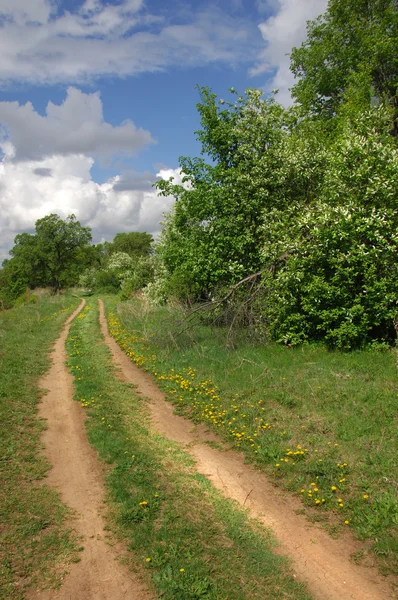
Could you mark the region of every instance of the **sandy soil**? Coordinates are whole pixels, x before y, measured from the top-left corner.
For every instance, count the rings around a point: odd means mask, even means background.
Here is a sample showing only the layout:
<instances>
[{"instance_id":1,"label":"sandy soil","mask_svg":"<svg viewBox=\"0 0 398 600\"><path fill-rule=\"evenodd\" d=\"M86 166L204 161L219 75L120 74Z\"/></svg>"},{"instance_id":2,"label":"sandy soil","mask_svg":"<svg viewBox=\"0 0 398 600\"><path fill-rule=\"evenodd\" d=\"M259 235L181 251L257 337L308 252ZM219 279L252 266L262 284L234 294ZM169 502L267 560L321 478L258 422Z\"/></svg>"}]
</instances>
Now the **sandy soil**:
<instances>
[{"instance_id":1,"label":"sandy soil","mask_svg":"<svg viewBox=\"0 0 398 600\"><path fill-rule=\"evenodd\" d=\"M103 306L100 300L100 318L103 335L109 347L121 378L137 386L137 392L149 399L153 427L170 439L181 443L196 460L198 472L206 476L227 497L232 498L249 509L250 514L271 528L281 545L281 551L292 559L295 576L306 583L316 599L323 600L385 600L397 597L388 581L380 576L375 568L356 566L350 559L351 554L362 547L352 539L349 532L335 541L320 527L310 524L306 517L295 512L303 507L300 500L275 487L264 474L245 464L242 455L232 451L221 451L207 446L206 441L220 441L214 434L207 432L203 426L197 427L192 422L174 414L172 405L166 402L164 394L160 391L152 377L138 368L121 350L115 341L109 334Z\"/></svg>"},{"instance_id":2,"label":"sandy soil","mask_svg":"<svg viewBox=\"0 0 398 600\"><path fill-rule=\"evenodd\" d=\"M46 456L52 466L45 483L59 492L63 502L77 513L71 524L81 538L84 549L80 555L81 561L72 566L60 589L56 591L32 592L27 596L29 600L123 600L148 600L153 597L138 579L118 560L125 551L121 544L111 544L104 529L104 521L102 516L104 501L103 474L95 453L88 443L84 426L85 416L84 410L73 398L73 379L65 364L66 359L65 342L69 329L70 323L86 303L82 301L81 305L68 320L65 328L56 343L52 357L52 365L48 373L40 380L40 387L48 391L43 398L39 408L39 415L47 421L47 428L42 437Z\"/></svg>"}]
</instances>

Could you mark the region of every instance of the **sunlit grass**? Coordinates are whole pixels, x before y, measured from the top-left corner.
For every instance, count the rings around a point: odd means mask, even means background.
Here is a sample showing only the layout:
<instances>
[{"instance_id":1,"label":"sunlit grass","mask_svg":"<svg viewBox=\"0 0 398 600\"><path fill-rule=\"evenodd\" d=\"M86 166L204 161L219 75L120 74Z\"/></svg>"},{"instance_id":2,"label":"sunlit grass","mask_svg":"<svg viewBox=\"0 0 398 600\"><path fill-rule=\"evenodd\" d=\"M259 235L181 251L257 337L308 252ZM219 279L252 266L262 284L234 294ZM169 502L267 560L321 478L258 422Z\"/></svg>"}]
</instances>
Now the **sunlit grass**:
<instances>
[{"instance_id":1,"label":"sunlit grass","mask_svg":"<svg viewBox=\"0 0 398 600\"><path fill-rule=\"evenodd\" d=\"M367 351L349 353L331 352L320 345L307 345L300 348L287 348L271 344L257 346L241 343L237 349L226 348L223 330L202 326L183 335L177 335L181 315L167 309L149 310L138 303L118 305L108 299L108 320L112 334L132 360L152 373L179 413L210 425L229 443L243 451L250 460L270 474L274 480L302 498L313 519L324 521L335 534L340 528L349 527L359 538L371 540L381 568L385 572L397 570L398 543L397 412L398 402L396 356L394 350L386 353Z\"/></svg>"},{"instance_id":2,"label":"sunlit grass","mask_svg":"<svg viewBox=\"0 0 398 600\"><path fill-rule=\"evenodd\" d=\"M72 326L68 343L69 365L75 377L76 398L87 411L87 428L90 441L99 452L100 457L110 465L106 480L110 505L109 522L118 536L125 540L132 553L129 563L145 578L149 578L158 595L166 600L197 600L204 598L211 600L252 600L264 598L302 600L310 598L302 585L294 580L288 562L273 552L275 545L268 532L259 525L249 521L245 513L234 504L222 498L205 477L195 473L193 460L175 444L155 433L150 433L147 409L141 398L135 395L132 387L116 379L109 353L103 343L99 330L96 300L90 298L87 308Z\"/></svg>"},{"instance_id":3,"label":"sunlit grass","mask_svg":"<svg viewBox=\"0 0 398 600\"><path fill-rule=\"evenodd\" d=\"M0 419L1 423L0 448L1 459L0 464L0 541L1 549L0 572L0 598L7 600L21 600L26 597L25 590L30 587L53 587L59 584L64 568L76 558L75 540L64 524L67 510L60 502L57 494L41 482L49 467L41 453L40 434L44 427L37 417L37 405L40 395L37 385L38 380L49 367L49 353L51 345L55 340L66 317L78 305L78 300L69 296L43 297L36 303L0 313Z\"/></svg>"}]
</instances>

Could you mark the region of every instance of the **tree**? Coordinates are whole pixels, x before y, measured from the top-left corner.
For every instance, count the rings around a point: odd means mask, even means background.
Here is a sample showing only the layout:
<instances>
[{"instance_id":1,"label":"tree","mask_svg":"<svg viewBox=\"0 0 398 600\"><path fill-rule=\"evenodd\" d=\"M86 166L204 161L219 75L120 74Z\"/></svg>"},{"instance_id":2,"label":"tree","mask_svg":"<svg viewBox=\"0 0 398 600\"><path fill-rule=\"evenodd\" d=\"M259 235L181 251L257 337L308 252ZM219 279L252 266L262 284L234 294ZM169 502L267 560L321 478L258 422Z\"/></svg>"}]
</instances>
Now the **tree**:
<instances>
[{"instance_id":1,"label":"tree","mask_svg":"<svg viewBox=\"0 0 398 600\"><path fill-rule=\"evenodd\" d=\"M122 299L126 299L134 292L145 287L153 278L152 251L153 237L145 232L132 232L130 233L118 233L112 242L105 242L96 246L90 246L86 254L88 259L87 264L88 268L83 272L79 279L79 285L92 291L119 292Z\"/></svg>"},{"instance_id":2,"label":"tree","mask_svg":"<svg viewBox=\"0 0 398 600\"><path fill-rule=\"evenodd\" d=\"M353 92L341 106L332 137L320 120L302 116L301 107L285 111L271 100L263 100L260 92L251 90L234 104L219 108L213 95L206 93L200 106L203 128L200 134L204 149L215 162L209 165L202 159L183 159L181 164L186 180L183 185L174 185L173 181L159 183L157 188L176 197L175 208L166 218L156 252L165 267L149 289L160 299L172 295L190 299L216 299L215 306L220 308L220 299L226 297L224 321L252 323L256 329L281 342L295 344L312 339L322 339L332 346L349 349L374 340L390 344L394 339L393 322L397 314L398 275L395 257L398 250L397 230L398 151L395 138L389 134L391 110L382 103L364 110Z\"/></svg>"},{"instance_id":3,"label":"tree","mask_svg":"<svg viewBox=\"0 0 398 600\"><path fill-rule=\"evenodd\" d=\"M70 215L66 220L62 220L58 215L52 214L36 221L36 236L37 242L36 257L43 262L47 280L55 291L59 290L62 286L66 286L76 282L81 266L84 261L84 252L91 240L91 230L87 227L82 227L74 215Z\"/></svg>"},{"instance_id":4,"label":"tree","mask_svg":"<svg viewBox=\"0 0 398 600\"><path fill-rule=\"evenodd\" d=\"M125 253L132 257L148 256L151 250L153 239L152 235L145 232L131 232L129 233L118 233L114 238L112 243L107 246L110 255L112 253L121 252Z\"/></svg>"},{"instance_id":5,"label":"tree","mask_svg":"<svg viewBox=\"0 0 398 600\"><path fill-rule=\"evenodd\" d=\"M259 268L262 237L263 212L269 206L282 202L279 175L281 163L280 146L286 133L284 129L288 118L285 110L271 99L263 100L261 91L248 89L244 97L231 90L237 101L230 103L220 100L207 88L200 88L201 101L198 105L202 128L198 133L203 153L211 156L212 164L206 163L204 159L181 158L179 162L185 178L184 185L176 185L171 181L160 181L156 186L163 195L173 195L177 201L172 215L166 220L161 241L158 246L171 278L179 290L194 297L207 297L215 287L227 285L236 281L246 273Z\"/></svg>"},{"instance_id":6,"label":"tree","mask_svg":"<svg viewBox=\"0 0 398 600\"><path fill-rule=\"evenodd\" d=\"M39 286L51 286L56 291L63 287L77 283L78 277L82 270L97 260L99 254L89 244L91 237L90 228L82 227L73 214L63 221L58 215L52 214L36 221L36 234L22 233L16 236L13 247L10 252L11 258L4 261L1 278L1 294L9 306L28 287L33 288Z\"/></svg>"},{"instance_id":7,"label":"tree","mask_svg":"<svg viewBox=\"0 0 398 600\"><path fill-rule=\"evenodd\" d=\"M293 97L301 104L305 114L328 119L333 118L338 112L350 89L354 88L360 90L362 98L362 109L367 109L376 101L384 101L392 107L392 133L398 137L398 6L396 0L330 0L326 13L307 25L307 38L300 48L293 48L291 55L291 69L298 80L292 90Z\"/></svg>"}]
</instances>

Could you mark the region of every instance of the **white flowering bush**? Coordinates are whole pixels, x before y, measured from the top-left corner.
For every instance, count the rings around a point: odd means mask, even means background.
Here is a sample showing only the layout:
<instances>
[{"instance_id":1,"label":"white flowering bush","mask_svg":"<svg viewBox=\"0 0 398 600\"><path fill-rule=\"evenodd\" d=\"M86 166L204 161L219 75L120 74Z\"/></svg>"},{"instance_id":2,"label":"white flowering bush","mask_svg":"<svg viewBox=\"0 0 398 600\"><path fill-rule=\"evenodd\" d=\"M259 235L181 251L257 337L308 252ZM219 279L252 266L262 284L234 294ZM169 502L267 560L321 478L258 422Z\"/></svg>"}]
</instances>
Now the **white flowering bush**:
<instances>
[{"instance_id":1,"label":"white flowering bush","mask_svg":"<svg viewBox=\"0 0 398 600\"><path fill-rule=\"evenodd\" d=\"M107 270L115 275L118 279L120 283L120 296L122 300L128 299L132 293L142 289L152 281L154 268L153 263L154 260L152 256L131 256L123 252L116 252L111 255L108 262Z\"/></svg>"},{"instance_id":2,"label":"white flowering bush","mask_svg":"<svg viewBox=\"0 0 398 600\"><path fill-rule=\"evenodd\" d=\"M91 294L96 287L97 279L97 269L93 268L89 268L82 273L79 278L78 285L85 290Z\"/></svg>"},{"instance_id":3,"label":"white flowering bush","mask_svg":"<svg viewBox=\"0 0 398 600\"><path fill-rule=\"evenodd\" d=\"M151 304L158 305L165 304L168 296L169 286L169 275L165 265L159 255L152 256L153 272L153 276L151 281L149 281L143 290L143 295Z\"/></svg>"},{"instance_id":4,"label":"white flowering bush","mask_svg":"<svg viewBox=\"0 0 398 600\"><path fill-rule=\"evenodd\" d=\"M253 274L263 272L261 293L254 290L259 278L251 279L216 310L228 313L220 322L238 322L233 314L251 314L243 323L253 323L256 330L262 329L272 338L287 344L297 344L309 340L324 340L331 346L348 349L371 343L392 344L395 339L394 321L397 317L398 280L397 262L398 200L398 140L390 134L392 111L381 102L367 110L349 102L331 124L304 117L299 106L286 111L272 99L263 100L259 91L249 90L233 103L217 103L215 95L201 89L202 104L198 104L202 126L199 136L203 151L212 157L213 165L201 159L181 159L182 169L192 184L189 189L163 181L157 185L162 194L176 196L175 208L166 219L156 252L164 268L148 291L163 298L174 296L191 301L220 299L238 282Z\"/></svg>"},{"instance_id":5,"label":"white flowering bush","mask_svg":"<svg viewBox=\"0 0 398 600\"><path fill-rule=\"evenodd\" d=\"M383 132L383 110L379 108L366 114L343 130L341 137L329 152L326 174L319 191L319 198L307 206L291 205L288 210L269 212L265 226L267 241L263 248L264 263L273 260L283 252L287 252L286 260L280 262L273 274L268 274L264 282L267 289L267 300L264 306L264 315L273 338L285 343L294 344L309 339L322 339L332 346L348 349L376 340L382 343L392 343L395 335L393 322L398 313L398 201L398 152L394 140Z\"/></svg>"}]
</instances>

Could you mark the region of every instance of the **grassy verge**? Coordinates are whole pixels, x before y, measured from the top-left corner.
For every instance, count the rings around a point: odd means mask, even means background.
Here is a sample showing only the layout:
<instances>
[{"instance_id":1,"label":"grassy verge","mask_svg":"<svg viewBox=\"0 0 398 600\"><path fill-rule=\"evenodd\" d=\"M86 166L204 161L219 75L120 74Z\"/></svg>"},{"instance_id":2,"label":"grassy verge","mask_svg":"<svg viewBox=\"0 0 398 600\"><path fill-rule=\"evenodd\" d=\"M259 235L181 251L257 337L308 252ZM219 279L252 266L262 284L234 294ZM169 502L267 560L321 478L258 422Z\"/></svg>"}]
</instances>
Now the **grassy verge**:
<instances>
[{"instance_id":1,"label":"grassy verge","mask_svg":"<svg viewBox=\"0 0 398 600\"><path fill-rule=\"evenodd\" d=\"M310 345L295 349L270 344L257 347L243 343L235 350L226 348L224 331L203 326L179 335L181 315L167 309L150 309L137 302L118 304L109 297L106 303L111 333L131 359L154 375L180 414L208 424L233 446L245 452L248 459L270 474L280 484L303 498L303 508L312 520L324 522L333 534L345 527L350 527L360 539L365 540L364 557L369 546L383 573L398 572L398 482L397 411L398 403L396 355L394 351L384 353L367 351L348 353L330 352L321 346Z\"/></svg>"},{"instance_id":2,"label":"grassy verge","mask_svg":"<svg viewBox=\"0 0 398 600\"><path fill-rule=\"evenodd\" d=\"M309 598L302 585L296 582L292 576L287 561L273 553L274 543L264 529L248 520L244 511L240 510L234 503L224 500L205 478L195 473L192 459L171 442L158 435L149 432L147 411L141 400L135 395L132 387L116 379L109 352L103 344L98 322L97 301L89 298L87 306L72 326L68 342L69 364L75 376L76 397L86 409L89 440L109 467L107 478L110 506L110 521L118 536L126 541L129 549L134 552L135 567L145 578L150 579L157 593L165 600L230 600L253 600L263 598L304 600Z\"/></svg>"},{"instance_id":3,"label":"grassy verge","mask_svg":"<svg viewBox=\"0 0 398 600\"><path fill-rule=\"evenodd\" d=\"M49 367L48 353L51 345L55 340L66 317L78 304L78 300L69 296L39 298L37 304L24 306L0 313L0 480L0 544L1 548L0 571L0 598L7 600L22 600L28 587L56 586L66 565L75 558L75 542L71 533L64 526L66 511L55 492L36 482L45 476L48 466L40 451L40 434L44 426L37 418L37 406L40 396L37 386L38 380Z\"/></svg>"}]
</instances>

